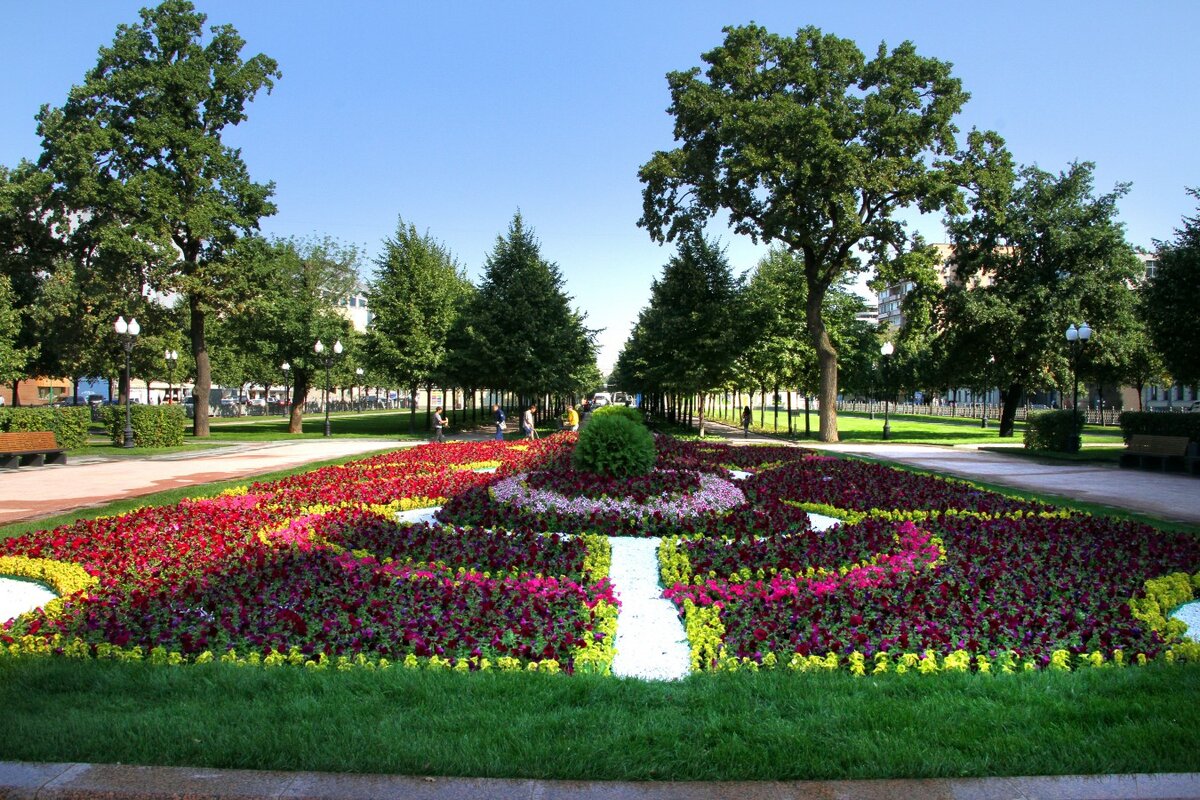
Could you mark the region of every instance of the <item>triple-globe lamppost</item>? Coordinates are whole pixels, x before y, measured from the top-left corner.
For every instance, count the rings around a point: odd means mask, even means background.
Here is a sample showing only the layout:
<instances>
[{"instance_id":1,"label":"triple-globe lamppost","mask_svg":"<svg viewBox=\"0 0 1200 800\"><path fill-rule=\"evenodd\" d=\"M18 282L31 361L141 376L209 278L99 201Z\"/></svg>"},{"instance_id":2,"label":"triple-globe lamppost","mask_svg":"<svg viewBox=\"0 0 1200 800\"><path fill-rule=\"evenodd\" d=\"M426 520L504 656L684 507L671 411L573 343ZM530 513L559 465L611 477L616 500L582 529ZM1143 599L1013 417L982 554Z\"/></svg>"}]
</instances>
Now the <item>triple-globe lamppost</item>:
<instances>
[{"instance_id":1,"label":"triple-globe lamppost","mask_svg":"<svg viewBox=\"0 0 1200 800\"><path fill-rule=\"evenodd\" d=\"M1074 452L1078 452L1081 446L1081 424L1079 419L1078 402L1079 389L1078 380L1078 369L1080 353L1083 345L1090 340L1093 330L1087 322L1083 322L1077 327L1072 323L1065 332L1066 339L1070 345L1071 351L1073 398L1072 406L1075 422L1072 443Z\"/></svg>"},{"instance_id":2,"label":"triple-globe lamppost","mask_svg":"<svg viewBox=\"0 0 1200 800\"><path fill-rule=\"evenodd\" d=\"M364 371L362 367L357 367L355 371L358 388L358 401L356 405L356 410L360 413L363 409L363 379Z\"/></svg>"},{"instance_id":3,"label":"triple-globe lamppost","mask_svg":"<svg viewBox=\"0 0 1200 800\"><path fill-rule=\"evenodd\" d=\"M131 420L131 396L130 359L136 338L140 333L140 326L135 317L127 323L123 316L119 316L114 325L114 329L120 339L124 354L124 375L127 394L125 406L125 423L123 447L131 450L134 446L134 437Z\"/></svg>"},{"instance_id":4,"label":"triple-globe lamppost","mask_svg":"<svg viewBox=\"0 0 1200 800\"><path fill-rule=\"evenodd\" d=\"M894 352L894 346L892 342L888 341L883 344L880 349L882 360L884 377L885 405L885 418L882 433L882 439L886 441L890 439L891 432L890 425L890 384L888 372L888 363L890 358Z\"/></svg>"},{"instance_id":5,"label":"triple-globe lamppost","mask_svg":"<svg viewBox=\"0 0 1200 800\"><path fill-rule=\"evenodd\" d=\"M172 349L164 350L164 359L166 363L168 371L168 386L166 400L168 404L172 404L173 384L173 380L175 371L178 361L178 352Z\"/></svg>"},{"instance_id":6,"label":"triple-globe lamppost","mask_svg":"<svg viewBox=\"0 0 1200 800\"><path fill-rule=\"evenodd\" d=\"M334 357L340 355L343 351L343 346L340 340L335 341L331 351L327 351L323 343L318 339L314 346L314 353L324 362L325 372L324 403L325 412L324 425L324 437L331 437L331 431L329 413L329 394L331 386L330 371Z\"/></svg>"}]
</instances>

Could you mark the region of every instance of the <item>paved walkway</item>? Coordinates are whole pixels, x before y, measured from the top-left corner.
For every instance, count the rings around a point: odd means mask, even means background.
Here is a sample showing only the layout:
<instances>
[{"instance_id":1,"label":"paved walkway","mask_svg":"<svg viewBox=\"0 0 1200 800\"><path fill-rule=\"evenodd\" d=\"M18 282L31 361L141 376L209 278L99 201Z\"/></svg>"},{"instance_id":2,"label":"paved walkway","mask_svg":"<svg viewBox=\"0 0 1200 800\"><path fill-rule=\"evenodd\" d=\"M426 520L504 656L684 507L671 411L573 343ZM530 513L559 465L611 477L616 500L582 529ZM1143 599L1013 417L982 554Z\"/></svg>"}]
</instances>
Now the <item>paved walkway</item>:
<instances>
[{"instance_id":1,"label":"paved walkway","mask_svg":"<svg viewBox=\"0 0 1200 800\"><path fill-rule=\"evenodd\" d=\"M5 471L0 477L0 524L44 517L77 509L102 505L110 501L220 480L253 476L323 460L421 443L392 440L332 437L328 439L305 439L292 442L266 442L192 451L140 459L87 460L63 465Z\"/></svg>"},{"instance_id":2,"label":"paved walkway","mask_svg":"<svg viewBox=\"0 0 1200 800\"><path fill-rule=\"evenodd\" d=\"M805 441L794 444L806 448L853 454L1023 490L1030 490L1190 524L1200 525L1200 480L1192 476L1126 469L1102 463L1041 462L1014 455L985 451L969 445L951 446L850 442L833 444ZM775 437L753 434L744 440L740 430L721 424L705 423L710 435L720 436L734 442L779 444L784 441Z\"/></svg>"},{"instance_id":3,"label":"paved walkway","mask_svg":"<svg viewBox=\"0 0 1200 800\"><path fill-rule=\"evenodd\" d=\"M739 782L606 782L370 775L91 764L0 762L0 797L85 800L202 798L250 800L260 798L370 798L374 800L465 800L469 798L547 800L559 798L592 798L596 800L678 800L685 797L718 800L882 800L886 798L970 798L974 800L1051 800L1092 800L1100 798L1200 798L1200 775L1194 773L1125 775L902 780Z\"/></svg>"}]
</instances>

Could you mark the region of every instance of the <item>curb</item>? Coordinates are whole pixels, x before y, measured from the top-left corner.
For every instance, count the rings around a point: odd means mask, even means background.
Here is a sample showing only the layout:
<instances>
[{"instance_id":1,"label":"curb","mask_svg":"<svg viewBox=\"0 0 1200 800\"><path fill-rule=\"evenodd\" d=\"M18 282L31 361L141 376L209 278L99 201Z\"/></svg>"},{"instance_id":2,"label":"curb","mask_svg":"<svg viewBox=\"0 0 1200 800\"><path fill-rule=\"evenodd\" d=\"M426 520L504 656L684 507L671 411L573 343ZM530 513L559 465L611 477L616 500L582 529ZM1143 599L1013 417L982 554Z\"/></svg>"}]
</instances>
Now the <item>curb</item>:
<instances>
[{"instance_id":1,"label":"curb","mask_svg":"<svg viewBox=\"0 0 1200 800\"><path fill-rule=\"evenodd\" d=\"M600 800L675 800L679 798L738 798L806 800L913 797L1000 800L1051 798L1058 800L1200 798L1200 773L1138 774L1131 775L841 781L741 782L674 782L652 783L430 777L137 766L75 763L0 762L0 797L57 800L153 800L169 798L251 800L262 798L292 798L299 800L342 798L457 800L465 798L524 798L542 800L585 797Z\"/></svg>"}]
</instances>

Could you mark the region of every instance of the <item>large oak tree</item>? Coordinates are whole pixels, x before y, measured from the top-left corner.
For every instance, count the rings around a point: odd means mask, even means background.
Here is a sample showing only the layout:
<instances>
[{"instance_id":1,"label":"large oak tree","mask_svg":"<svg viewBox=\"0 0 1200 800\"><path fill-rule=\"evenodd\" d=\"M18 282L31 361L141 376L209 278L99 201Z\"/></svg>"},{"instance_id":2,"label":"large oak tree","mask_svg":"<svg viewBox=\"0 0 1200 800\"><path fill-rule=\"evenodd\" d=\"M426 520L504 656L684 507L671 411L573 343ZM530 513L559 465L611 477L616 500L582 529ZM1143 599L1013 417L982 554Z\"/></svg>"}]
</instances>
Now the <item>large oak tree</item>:
<instances>
[{"instance_id":1,"label":"large oak tree","mask_svg":"<svg viewBox=\"0 0 1200 800\"><path fill-rule=\"evenodd\" d=\"M733 229L758 241L777 242L801 256L807 289L806 322L820 368L820 435L824 441L837 441L836 409L838 354L821 315L826 293L846 276L865 269L855 250L879 251L906 238L893 212L911 205L928 212L954 203L957 196L946 162L956 151L954 117L968 98L948 63L919 55L909 41L890 50L882 43L869 61L855 43L808 26L791 37L775 35L756 25L727 28L725 43L702 56L708 68L669 73L677 149L657 152L640 170L645 204L640 223L659 242L692 230L720 211L726 211Z\"/></svg>"},{"instance_id":2,"label":"large oak tree","mask_svg":"<svg viewBox=\"0 0 1200 800\"><path fill-rule=\"evenodd\" d=\"M140 24L119 26L111 46L101 48L98 62L60 108L43 107L37 118L44 149L40 165L54 176L59 202L73 230L120 259L134 275L133 286L148 283L159 291L182 295L189 308L191 345L196 368L195 393L206 401L211 384L205 325L209 317L253 294L223 255L238 238L257 229L260 217L273 214L272 185L253 183L239 151L222 142L223 130L246 120L245 106L264 88L269 91L280 74L275 61L261 54L242 60L244 42L231 25L214 26L205 41L205 17L186 0L168 0L155 8L142 10ZM208 435L208 419L202 414L195 419L196 436Z\"/></svg>"}]
</instances>

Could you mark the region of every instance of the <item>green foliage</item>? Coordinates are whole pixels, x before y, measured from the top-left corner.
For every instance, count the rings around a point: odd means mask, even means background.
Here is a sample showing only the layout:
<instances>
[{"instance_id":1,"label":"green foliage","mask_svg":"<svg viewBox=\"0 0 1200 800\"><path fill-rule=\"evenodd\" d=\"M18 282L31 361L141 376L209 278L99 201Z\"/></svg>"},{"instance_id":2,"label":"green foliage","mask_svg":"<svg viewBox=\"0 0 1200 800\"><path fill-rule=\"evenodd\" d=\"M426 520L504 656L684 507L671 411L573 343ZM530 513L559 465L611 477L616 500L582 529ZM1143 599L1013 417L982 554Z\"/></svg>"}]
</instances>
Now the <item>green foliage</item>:
<instances>
[{"instance_id":1,"label":"green foliage","mask_svg":"<svg viewBox=\"0 0 1200 800\"><path fill-rule=\"evenodd\" d=\"M98 61L60 107L44 106L36 118L44 150L38 165L54 177L54 207L72 227L72 249L77 253L99 252L128 303L135 302L143 281L160 291L180 294L189 313L197 395L207 397L211 383L205 324L210 316L238 310L259 292L247 273L237 269L224 256L237 239L256 230L262 217L274 214L273 185L253 183L239 150L221 140L224 129L247 120L246 107L261 89L270 90L281 74L275 61L261 54L242 60L244 41L231 25L210 25L206 41L206 18L187 0L167 0L157 7L142 10L140 24L119 26L111 46L100 48ZM207 435L208 417L199 415L194 426L198 435ZM90 261L80 259L80 267L90 272Z\"/></svg>"},{"instance_id":2,"label":"green foliage","mask_svg":"<svg viewBox=\"0 0 1200 800\"><path fill-rule=\"evenodd\" d=\"M1124 440L1127 445L1134 434L1148 435L1183 436L1194 442L1200 442L1200 413L1159 413L1126 411L1120 415L1119 422Z\"/></svg>"},{"instance_id":3,"label":"green foliage","mask_svg":"<svg viewBox=\"0 0 1200 800\"><path fill-rule=\"evenodd\" d=\"M1005 402L1000 431L1003 437L1012 434L1017 404L1025 392L1065 385L1070 375L1070 351L1063 333L1071 323L1089 322L1096 334L1080 350L1080 374L1086 374L1093 365L1109 364L1112 374L1121 358L1118 347L1134 320L1135 295L1130 287L1142 270L1118 218L1117 202L1129 188L1119 184L1110 194L1094 194L1093 163L1073 163L1066 171L1056 175L1031 166L1016 172L1000 138L973 135L966 170L972 190L971 213L946 220L953 245L956 280L947 285L940 306L938 347L947 371L945 383L983 388L999 385Z\"/></svg>"},{"instance_id":4,"label":"green foliage","mask_svg":"<svg viewBox=\"0 0 1200 800\"><path fill-rule=\"evenodd\" d=\"M130 408L135 445L139 447L175 447L183 444L186 419L183 407L179 405L170 405L148 406L133 403ZM125 415L125 406L104 406L104 424L111 436L113 444L120 446L124 441Z\"/></svg>"},{"instance_id":5,"label":"green foliage","mask_svg":"<svg viewBox=\"0 0 1200 800\"><path fill-rule=\"evenodd\" d=\"M642 413L636 409L622 404L610 404L599 408L592 412L592 419L614 416L618 416L626 418L640 425L644 424L644 418Z\"/></svg>"},{"instance_id":6,"label":"green foliage","mask_svg":"<svg viewBox=\"0 0 1200 800\"><path fill-rule=\"evenodd\" d=\"M1147 296L1145 320L1156 348L1161 353L1164 364L1174 380L1186 384L1200 383L1200 337L1197 333L1196 322L1200 314L1200 217L1184 217L1183 227L1177 230L1175 240L1169 243L1158 243L1158 265L1155 277L1144 289ZM1200 190L1192 189L1188 193L1200 201Z\"/></svg>"},{"instance_id":7,"label":"green foliage","mask_svg":"<svg viewBox=\"0 0 1200 800\"><path fill-rule=\"evenodd\" d=\"M457 261L446 247L427 234L421 236L413 224L399 220L395 235L384 242L384 250L376 262L376 274L369 296L373 317L368 331L367 348L368 359L375 371L411 391L430 383L445 366L449 333L473 290Z\"/></svg>"},{"instance_id":8,"label":"green foliage","mask_svg":"<svg viewBox=\"0 0 1200 800\"><path fill-rule=\"evenodd\" d=\"M826 441L836 441L837 348L827 333L822 308L828 288L866 267L854 253L860 248L876 255L905 242L903 226L892 217L900 209L914 205L927 212L961 202L946 158L956 151L954 118L968 97L948 63L920 56L910 41L889 51L883 43L869 61L855 43L808 27L787 38L755 25L725 28L725 43L701 56L708 67L668 74L678 149L656 152L638 173L644 185L641 224L657 241L689 234L717 212L726 211L733 231L768 243L779 242L803 259L803 278L807 287L805 325L820 365L821 435Z\"/></svg>"},{"instance_id":9,"label":"green foliage","mask_svg":"<svg viewBox=\"0 0 1200 800\"><path fill-rule=\"evenodd\" d=\"M619 382L624 386L645 391L705 392L716 388L730 378L733 363L739 352L738 321L739 293L727 258L721 249L699 234L682 238L677 252L664 267L662 277L652 283L650 303L641 313L637 325L625 345L618 369Z\"/></svg>"},{"instance_id":10,"label":"green foliage","mask_svg":"<svg viewBox=\"0 0 1200 800\"><path fill-rule=\"evenodd\" d=\"M78 449L87 444L89 426L91 421L90 408L82 407L54 408L45 406L36 407L0 407L0 432L22 432L53 431L58 445L62 449Z\"/></svg>"},{"instance_id":11,"label":"green foliage","mask_svg":"<svg viewBox=\"0 0 1200 800\"><path fill-rule=\"evenodd\" d=\"M24 367L28 360L27 352L17 346L17 338L21 328L19 312L14 308L14 295L10 279L5 274L0 274L0 382L9 383L24 375Z\"/></svg>"},{"instance_id":12,"label":"green foliage","mask_svg":"<svg viewBox=\"0 0 1200 800\"><path fill-rule=\"evenodd\" d=\"M1073 452L1077 451L1085 420L1084 416L1073 412L1060 410L1043 412L1029 415L1024 435L1024 445L1026 449L1062 452Z\"/></svg>"},{"instance_id":13,"label":"green foliage","mask_svg":"<svg viewBox=\"0 0 1200 800\"><path fill-rule=\"evenodd\" d=\"M595 332L585 326L586 315L571 308L571 297L564 292L564 281L557 265L542 258L539 241L518 212L510 224L506 236L499 236L486 264L482 283L450 335L454 343L455 365L451 370L460 384L493 387L533 397L545 393L572 394L588 389L595 376Z\"/></svg>"},{"instance_id":14,"label":"green foliage","mask_svg":"<svg viewBox=\"0 0 1200 800\"><path fill-rule=\"evenodd\" d=\"M573 457L573 466L578 470L620 478L646 474L653 469L656 459L656 452L652 435L640 421L636 422L619 413L594 416L580 434Z\"/></svg>"}]
</instances>

